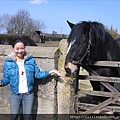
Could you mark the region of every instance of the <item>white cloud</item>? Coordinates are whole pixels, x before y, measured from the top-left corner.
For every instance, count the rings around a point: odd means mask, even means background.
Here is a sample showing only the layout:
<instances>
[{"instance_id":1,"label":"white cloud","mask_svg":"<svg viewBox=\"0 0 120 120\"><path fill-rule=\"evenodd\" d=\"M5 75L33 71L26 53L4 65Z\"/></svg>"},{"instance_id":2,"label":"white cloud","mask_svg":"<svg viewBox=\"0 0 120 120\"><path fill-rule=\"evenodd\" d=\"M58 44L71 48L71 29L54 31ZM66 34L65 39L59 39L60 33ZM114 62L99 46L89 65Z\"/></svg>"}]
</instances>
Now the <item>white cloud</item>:
<instances>
[{"instance_id":1,"label":"white cloud","mask_svg":"<svg viewBox=\"0 0 120 120\"><path fill-rule=\"evenodd\" d=\"M30 0L29 2L32 4L38 4L47 3L49 1L47 0Z\"/></svg>"}]
</instances>

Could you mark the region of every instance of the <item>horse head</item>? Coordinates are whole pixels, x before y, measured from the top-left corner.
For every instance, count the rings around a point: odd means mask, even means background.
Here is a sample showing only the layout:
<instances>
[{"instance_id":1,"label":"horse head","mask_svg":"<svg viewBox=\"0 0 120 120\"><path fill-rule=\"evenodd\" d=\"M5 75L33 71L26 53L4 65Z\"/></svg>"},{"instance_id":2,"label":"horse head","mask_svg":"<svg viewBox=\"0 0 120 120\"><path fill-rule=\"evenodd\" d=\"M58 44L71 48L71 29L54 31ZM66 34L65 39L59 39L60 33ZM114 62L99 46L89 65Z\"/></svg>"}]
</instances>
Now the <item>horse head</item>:
<instances>
[{"instance_id":1,"label":"horse head","mask_svg":"<svg viewBox=\"0 0 120 120\"><path fill-rule=\"evenodd\" d=\"M98 61L102 61L109 60L109 61L114 60L118 60L120 59L120 55L113 51L118 51L116 50L120 49L118 45L111 35L106 31L104 26L102 23L87 21L89 22L83 21L80 23L74 24L68 21L67 21L71 29L71 31L68 38L68 49L65 61L65 69L67 74L73 74L78 69L78 65L83 65L83 62L86 60Z\"/></svg>"},{"instance_id":2,"label":"horse head","mask_svg":"<svg viewBox=\"0 0 120 120\"><path fill-rule=\"evenodd\" d=\"M89 23L84 21L84 22L76 24L76 25L67 21L71 29L71 32L68 38L68 49L65 61L65 68L67 75L68 75L72 74L76 72L78 68L78 64L81 65L82 63L82 62L88 54L90 51L89 52L90 48L91 41L90 34L90 25Z\"/></svg>"}]
</instances>

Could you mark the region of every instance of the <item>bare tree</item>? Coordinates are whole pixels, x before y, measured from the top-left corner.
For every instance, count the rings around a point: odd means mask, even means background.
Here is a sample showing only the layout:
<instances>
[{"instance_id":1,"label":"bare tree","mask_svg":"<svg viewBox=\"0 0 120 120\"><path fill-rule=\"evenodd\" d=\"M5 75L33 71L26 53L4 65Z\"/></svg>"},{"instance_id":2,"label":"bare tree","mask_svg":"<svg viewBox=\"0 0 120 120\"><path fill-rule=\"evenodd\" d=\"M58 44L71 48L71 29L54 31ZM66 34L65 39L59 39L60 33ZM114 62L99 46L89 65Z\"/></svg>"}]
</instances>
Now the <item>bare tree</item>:
<instances>
[{"instance_id":1,"label":"bare tree","mask_svg":"<svg viewBox=\"0 0 120 120\"><path fill-rule=\"evenodd\" d=\"M11 17L11 18L9 22L9 24L7 28L7 33L10 34L16 34L17 25L15 16Z\"/></svg>"},{"instance_id":2,"label":"bare tree","mask_svg":"<svg viewBox=\"0 0 120 120\"><path fill-rule=\"evenodd\" d=\"M6 29L4 30L8 31L10 21L12 17L12 15L6 14L5 14L1 16L0 19L0 27L2 30Z\"/></svg>"},{"instance_id":3,"label":"bare tree","mask_svg":"<svg viewBox=\"0 0 120 120\"><path fill-rule=\"evenodd\" d=\"M41 30L46 29L45 23L41 21L37 20L39 21L36 21L36 24L38 28L38 30Z\"/></svg>"},{"instance_id":4,"label":"bare tree","mask_svg":"<svg viewBox=\"0 0 120 120\"><path fill-rule=\"evenodd\" d=\"M40 31L44 29L45 29L45 24L42 22L36 20L30 19L27 25L29 26L26 26L25 33L28 34L34 31Z\"/></svg>"},{"instance_id":5,"label":"bare tree","mask_svg":"<svg viewBox=\"0 0 120 120\"><path fill-rule=\"evenodd\" d=\"M19 10L16 15L15 18L16 29L15 27L16 31L16 33L19 34L23 34L26 27L29 21L30 17L30 15L28 11L26 10Z\"/></svg>"},{"instance_id":6,"label":"bare tree","mask_svg":"<svg viewBox=\"0 0 120 120\"><path fill-rule=\"evenodd\" d=\"M3 27L3 20L1 16L0 17L0 31Z\"/></svg>"},{"instance_id":7,"label":"bare tree","mask_svg":"<svg viewBox=\"0 0 120 120\"><path fill-rule=\"evenodd\" d=\"M18 11L14 16L6 14L7 15L3 15L4 27L6 30L8 34L29 34L34 31L36 30L40 30L45 29L45 24L42 22L35 20L34 20L30 17L30 13L26 10L21 9L21 10ZM0 22L0 26L2 25Z\"/></svg>"}]
</instances>

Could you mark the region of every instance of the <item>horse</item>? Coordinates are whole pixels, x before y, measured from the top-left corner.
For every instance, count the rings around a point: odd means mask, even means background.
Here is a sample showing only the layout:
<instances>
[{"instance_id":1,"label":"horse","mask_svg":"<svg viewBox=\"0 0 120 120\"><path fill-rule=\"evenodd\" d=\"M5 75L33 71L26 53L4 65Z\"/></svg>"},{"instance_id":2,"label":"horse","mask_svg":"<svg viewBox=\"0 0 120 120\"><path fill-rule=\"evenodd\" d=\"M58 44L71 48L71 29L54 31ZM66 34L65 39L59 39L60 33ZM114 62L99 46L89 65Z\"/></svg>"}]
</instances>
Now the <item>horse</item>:
<instances>
[{"instance_id":1,"label":"horse","mask_svg":"<svg viewBox=\"0 0 120 120\"><path fill-rule=\"evenodd\" d=\"M120 47L120 38L117 38L116 41Z\"/></svg>"},{"instance_id":2,"label":"horse","mask_svg":"<svg viewBox=\"0 0 120 120\"><path fill-rule=\"evenodd\" d=\"M115 77L120 76L119 74L119 70L117 68L113 67L112 67L92 66L87 64L85 64L87 60L94 61L119 61L120 59L120 48L119 46L112 36L105 30L105 26L101 23L94 21L82 21L76 24L70 23L72 22L67 21L67 22L71 29L71 31L68 37L68 49L65 60L65 66L66 75L68 76L72 74L78 73L79 67L81 67L81 66L87 70L88 70L87 67L88 67L97 73L97 75L102 76L108 76ZM96 81L90 81L92 86L93 90L97 91L101 91L101 85L103 89L104 88L104 91L109 91L107 88L103 87L100 82ZM98 102L102 98L94 97L93 96L94 101ZM113 83L109 83L113 86L115 84Z\"/></svg>"}]
</instances>

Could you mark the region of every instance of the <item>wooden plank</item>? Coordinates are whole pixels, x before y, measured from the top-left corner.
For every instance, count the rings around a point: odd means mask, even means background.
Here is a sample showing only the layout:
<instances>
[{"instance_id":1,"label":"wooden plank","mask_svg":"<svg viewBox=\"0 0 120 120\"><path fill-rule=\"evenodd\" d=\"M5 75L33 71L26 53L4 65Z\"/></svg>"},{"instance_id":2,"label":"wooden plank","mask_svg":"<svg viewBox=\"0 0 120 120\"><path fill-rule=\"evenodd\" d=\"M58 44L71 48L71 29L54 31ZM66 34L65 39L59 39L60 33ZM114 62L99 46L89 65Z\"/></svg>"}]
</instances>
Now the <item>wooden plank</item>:
<instances>
[{"instance_id":1,"label":"wooden plank","mask_svg":"<svg viewBox=\"0 0 120 120\"><path fill-rule=\"evenodd\" d=\"M91 114L95 112L97 110L99 110L103 108L111 103L115 102L119 97L120 99L120 96L118 95L116 95L103 102L98 105L95 106L82 113L83 114Z\"/></svg>"},{"instance_id":2,"label":"wooden plank","mask_svg":"<svg viewBox=\"0 0 120 120\"><path fill-rule=\"evenodd\" d=\"M80 89L79 92L79 94L84 94L88 95L97 96L110 97L117 95L119 95L120 97L120 92L110 92L96 91L86 90Z\"/></svg>"},{"instance_id":3,"label":"wooden plank","mask_svg":"<svg viewBox=\"0 0 120 120\"><path fill-rule=\"evenodd\" d=\"M80 103L79 102L78 107L82 109L87 110L91 108L97 106L94 104L90 104L84 103ZM101 111L104 110L109 110L107 111L111 110L113 112L120 112L120 106L106 106L105 108L101 109ZM79 110L80 110L80 109L79 108Z\"/></svg>"},{"instance_id":4,"label":"wooden plank","mask_svg":"<svg viewBox=\"0 0 120 120\"><path fill-rule=\"evenodd\" d=\"M120 67L120 61L86 61L86 64L89 65L100 66L113 67Z\"/></svg>"},{"instance_id":5,"label":"wooden plank","mask_svg":"<svg viewBox=\"0 0 120 120\"><path fill-rule=\"evenodd\" d=\"M104 86L109 90L112 92L119 92L119 91L108 83L100 82L103 86Z\"/></svg>"},{"instance_id":6,"label":"wooden plank","mask_svg":"<svg viewBox=\"0 0 120 120\"><path fill-rule=\"evenodd\" d=\"M108 83L103 82L99 82L109 90L112 92L120 92L117 90L112 86ZM88 66L84 66L84 68L88 71L89 71L90 74L94 76L98 76L98 80L101 81L101 77L93 70Z\"/></svg>"},{"instance_id":7,"label":"wooden plank","mask_svg":"<svg viewBox=\"0 0 120 120\"><path fill-rule=\"evenodd\" d=\"M120 98L120 95L118 90L117 90L107 82L113 82L120 83L120 78L116 77L108 77L100 76L87 65L102 66L111 67L115 67L119 68L120 66L120 61L87 61L83 67L85 69L92 75L94 76L84 76L84 77L80 75L79 78L80 79L81 77L87 79L91 81L98 81L107 88L111 91L111 93L109 92L95 92L97 91L90 92L92 91L85 93L85 91L80 91L86 94L94 95L97 96L101 96L110 97L110 98L103 102L98 105L97 105L91 106L93 107L89 109L83 113L81 114L91 114L95 112L97 110L101 110L107 108L105 109L109 108L109 107L108 105L115 102L116 100ZM119 107L115 107L111 106L113 107L110 106L110 107L113 111L118 111L116 112L120 111L120 108ZM79 105L78 107L80 107Z\"/></svg>"},{"instance_id":8,"label":"wooden plank","mask_svg":"<svg viewBox=\"0 0 120 120\"><path fill-rule=\"evenodd\" d=\"M78 113L79 109L78 111L78 95L75 95L74 100L74 105L75 113Z\"/></svg>"},{"instance_id":9,"label":"wooden plank","mask_svg":"<svg viewBox=\"0 0 120 120\"><path fill-rule=\"evenodd\" d=\"M95 76L83 75L79 75L79 80L86 80L95 81L108 82L120 83L120 78L116 77L109 77L105 76L107 77L101 76Z\"/></svg>"}]
</instances>

